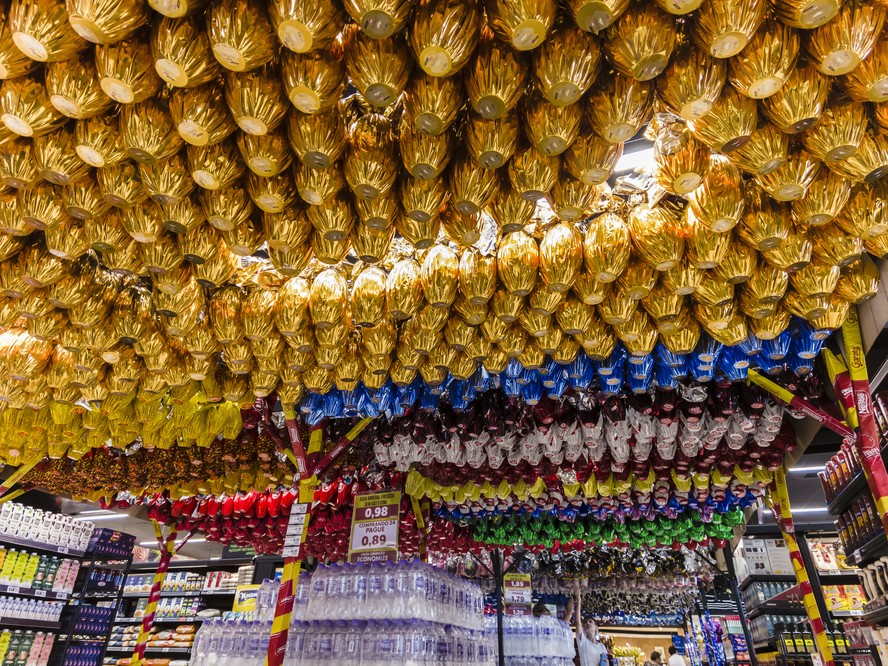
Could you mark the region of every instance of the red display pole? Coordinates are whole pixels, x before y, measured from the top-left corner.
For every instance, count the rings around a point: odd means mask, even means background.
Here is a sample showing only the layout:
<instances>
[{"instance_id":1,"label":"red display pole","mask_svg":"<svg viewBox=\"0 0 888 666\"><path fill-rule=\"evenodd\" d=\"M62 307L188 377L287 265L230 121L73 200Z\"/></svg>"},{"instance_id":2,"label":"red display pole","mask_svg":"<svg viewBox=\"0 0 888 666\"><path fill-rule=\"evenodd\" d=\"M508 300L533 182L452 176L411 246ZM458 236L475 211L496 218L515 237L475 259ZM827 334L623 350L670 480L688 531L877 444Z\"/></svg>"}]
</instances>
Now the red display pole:
<instances>
[{"instance_id":1,"label":"red display pole","mask_svg":"<svg viewBox=\"0 0 888 666\"><path fill-rule=\"evenodd\" d=\"M175 541L177 534L176 529L170 529L164 541L161 525L155 520L151 520L161 552L161 555L143 617L136 645L131 660L132 666L142 666L149 636L153 625L155 613L160 597L161 590L170 562L175 551Z\"/></svg>"},{"instance_id":2,"label":"red display pole","mask_svg":"<svg viewBox=\"0 0 888 666\"><path fill-rule=\"evenodd\" d=\"M859 325L857 308L853 306L849 309L849 315L842 327L842 332L853 395L853 404L859 426L856 439L856 443L864 474L883 525L884 530L888 535L888 475L880 448L880 437L873 413L873 404Z\"/></svg>"},{"instance_id":3,"label":"red display pole","mask_svg":"<svg viewBox=\"0 0 888 666\"><path fill-rule=\"evenodd\" d=\"M775 474L771 485L765 497L771 508L790 554L791 561L798 585L803 595L803 602L817 649L824 666L835 666L833 655L826 632L813 592L808 574L794 532L794 526L786 481L785 470L781 467Z\"/></svg>"}]
</instances>

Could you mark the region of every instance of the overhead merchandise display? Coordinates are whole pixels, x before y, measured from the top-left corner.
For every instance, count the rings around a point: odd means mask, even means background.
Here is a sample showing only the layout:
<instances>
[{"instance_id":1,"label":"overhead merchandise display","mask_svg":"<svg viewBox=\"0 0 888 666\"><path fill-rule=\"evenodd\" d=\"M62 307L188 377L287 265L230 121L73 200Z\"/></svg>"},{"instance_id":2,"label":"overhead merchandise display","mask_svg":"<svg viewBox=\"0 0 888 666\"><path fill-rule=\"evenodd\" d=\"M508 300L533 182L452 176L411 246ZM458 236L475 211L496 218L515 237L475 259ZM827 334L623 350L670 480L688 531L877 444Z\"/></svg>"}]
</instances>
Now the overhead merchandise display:
<instances>
[{"instance_id":1,"label":"overhead merchandise display","mask_svg":"<svg viewBox=\"0 0 888 666\"><path fill-rule=\"evenodd\" d=\"M682 551L726 546L747 509L764 496L784 509L782 464L796 444L792 418L812 415L849 440L857 425L820 410L824 379L815 359L834 330L857 331L856 307L879 291L877 260L887 255L888 50L884 3L861 0L649 0L428 0L239 0L12 0L0 20L0 461L19 469L9 481L120 507L140 504L168 527L163 557L170 558L177 532L279 554L286 546L326 562L347 559L355 496L366 491L399 491L397 536L402 558L524 553L580 556L599 547ZM286 543L293 506L305 512L303 544ZM852 364L851 381L864 396L865 369ZM277 616L269 651L286 642Z\"/></svg>"}]
</instances>

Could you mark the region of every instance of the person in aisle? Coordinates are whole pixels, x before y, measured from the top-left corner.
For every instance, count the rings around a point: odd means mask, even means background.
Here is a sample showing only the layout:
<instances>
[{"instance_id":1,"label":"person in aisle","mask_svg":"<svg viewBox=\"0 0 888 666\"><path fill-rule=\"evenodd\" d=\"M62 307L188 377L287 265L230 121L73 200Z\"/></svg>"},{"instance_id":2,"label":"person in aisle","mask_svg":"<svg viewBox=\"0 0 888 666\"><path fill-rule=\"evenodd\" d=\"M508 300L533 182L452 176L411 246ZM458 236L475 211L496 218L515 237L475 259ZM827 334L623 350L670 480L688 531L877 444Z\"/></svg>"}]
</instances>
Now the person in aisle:
<instances>
[{"instance_id":1,"label":"person in aisle","mask_svg":"<svg viewBox=\"0 0 888 666\"><path fill-rule=\"evenodd\" d=\"M679 654L677 648L673 645L668 648L670 656L668 662L668 666L687 666L686 662L683 656Z\"/></svg>"},{"instance_id":2,"label":"person in aisle","mask_svg":"<svg viewBox=\"0 0 888 666\"><path fill-rule=\"evenodd\" d=\"M546 605L543 601L539 601L533 606L532 611L533 618L537 618L551 615L550 611Z\"/></svg>"},{"instance_id":3,"label":"person in aisle","mask_svg":"<svg viewBox=\"0 0 888 666\"><path fill-rule=\"evenodd\" d=\"M581 596L579 588L576 593L576 600L572 598L568 601L565 618L569 621L571 614L575 612L575 621L577 641L577 651L580 666L607 666L609 661L607 648L600 640L597 625L591 618L584 623L581 614Z\"/></svg>"},{"instance_id":4,"label":"person in aisle","mask_svg":"<svg viewBox=\"0 0 888 666\"><path fill-rule=\"evenodd\" d=\"M663 666L662 658L660 653L657 650L651 653L649 661L645 662L645 666Z\"/></svg>"}]
</instances>

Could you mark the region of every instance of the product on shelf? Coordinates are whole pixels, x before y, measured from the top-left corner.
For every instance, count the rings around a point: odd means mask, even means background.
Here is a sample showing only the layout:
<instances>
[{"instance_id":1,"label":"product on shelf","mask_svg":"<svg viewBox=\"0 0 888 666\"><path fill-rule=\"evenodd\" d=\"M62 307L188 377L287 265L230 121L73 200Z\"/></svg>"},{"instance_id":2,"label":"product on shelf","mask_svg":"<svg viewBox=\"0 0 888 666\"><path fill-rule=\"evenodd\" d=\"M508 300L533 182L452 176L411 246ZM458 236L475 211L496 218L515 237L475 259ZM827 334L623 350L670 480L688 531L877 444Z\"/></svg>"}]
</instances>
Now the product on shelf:
<instances>
[{"instance_id":1,"label":"product on shelf","mask_svg":"<svg viewBox=\"0 0 888 666\"><path fill-rule=\"evenodd\" d=\"M846 442L841 445L840 449L825 465L824 470L818 473L827 501L832 502L851 482L861 472L861 463L856 446Z\"/></svg>"},{"instance_id":2,"label":"product on shelf","mask_svg":"<svg viewBox=\"0 0 888 666\"><path fill-rule=\"evenodd\" d=\"M883 527L877 510L869 493L864 493L845 510L838 517L835 523L843 550L846 556L883 531Z\"/></svg>"},{"instance_id":3,"label":"product on shelf","mask_svg":"<svg viewBox=\"0 0 888 666\"><path fill-rule=\"evenodd\" d=\"M108 631L114 612L113 607L95 606L87 604L80 604L73 608L72 616L70 622L70 631L75 634L93 636L104 636Z\"/></svg>"},{"instance_id":4,"label":"product on shelf","mask_svg":"<svg viewBox=\"0 0 888 666\"><path fill-rule=\"evenodd\" d=\"M535 666L539 663L548 666L572 666L575 653L573 633L568 623L552 617L538 617L515 615L508 615L503 617L503 647L506 663L515 666ZM488 663L486 649L492 649L492 656L497 657L496 644L497 626L495 617L484 616L484 636L487 640L478 642L475 647L486 651L482 660L476 651L476 663Z\"/></svg>"},{"instance_id":5,"label":"product on shelf","mask_svg":"<svg viewBox=\"0 0 888 666\"><path fill-rule=\"evenodd\" d=\"M98 528L92 531L92 532L86 551L108 557L115 557L125 558L129 557L132 552L135 545L135 536L122 532L105 528Z\"/></svg>"},{"instance_id":6,"label":"product on shelf","mask_svg":"<svg viewBox=\"0 0 888 666\"><path fill-rule=\"evenodd\" d=\"M25 621L32 620L43 622L59 622L64 602L38 599L17 597L2 595L0 599L0 619L13 619Z\"/></svg>"},{"instance_id":7,"label":"product on shelf","mask_svg":"<svg viewBox=\"0 0 888 666\"><path fill-rule=\"evenodd\" d=\"M204 601L199 597L169 597L160 599L157 606L155 614L155 619L188 618L192 618L196 616L204 609L205 605ZM138 601L133 614L134 619L143 617L148 603L148 598L143 598Z\"/></svg>"},{"instance_id":8,"label":"product on shelf","mask_svg":"<svg viewBox=\"0 0 888 666\"><path fill-rule=\"evenodd\" d=\"M196 635L190 661L191 666L210 666L227 663L236 664L240 666L262 666L265 661L271 630L272 621L214 620L202 624ZM331 661L327 663L344 664L340 661ZM290 636L294 635L291 625ZM394 666L391 662L385 666Z\"/></svg>"},{"instance_id":9,"label":"product on shelf","mask_svg":"<svg viewBox=\"0 0 888 666\"><path fill-rule=\"evenodd\" d=\"M147 650L170 649L191 650L197 629L196 624L181 624L171 628L160 628L156 626L152 628L147 641ZM140 625L128 625L126 626L115 626L112 630L108 645L109 651L121 651L135 648L138 642L138 637L140 630Z\"/></svg>"},{"instance_id":10,"label":"product on shelf","mask_svg":"<svg viewBox=\"0 0 888 666\"><path fill-rule=\"evenodd\" d=\"M14 631L4 630L0 633L0 666L17 666L22 663L28 666L48 666L51 652L55 639L55 635L50 633L18 630Z\"/></svg>"},{"instance_id":11,"label":"product on shelf","mask_svg":"<svg viewBox=\"0 0 888 666\"><path fill-rule=\"evenodd\" d=\"M62 594L68 594L72 592L80 565L80 561L53 555L36 553L0 545L0 584L35 590L50 591Z\"/></svg>"},{"instance_id":12,"label":"product on shelf","mask_svg":"<svg viewBox=\"0 0 888 666\"><path fill-rule=\"evenodd\" d=\"M792 582L764 581L753 581L746 586L741 595L745 607L750 610L771 599L792 589L796 584ZM801 593L793 599L787 599L783 603L796 603L801 604Z\"/></svg>"},{"instance_id":13,"label":"product on shelf","mask_svg":"<svg viewBox=\"0 0 888 666\"><path fill-rule=\"evenodd\" d=\"M0 539L8 537L51 546L62 549L85 552L94 528L94 523L82 520L74 520L71 516L43 511L29 506L11 502L0 504Z\"/></svg>"}]
</instances>

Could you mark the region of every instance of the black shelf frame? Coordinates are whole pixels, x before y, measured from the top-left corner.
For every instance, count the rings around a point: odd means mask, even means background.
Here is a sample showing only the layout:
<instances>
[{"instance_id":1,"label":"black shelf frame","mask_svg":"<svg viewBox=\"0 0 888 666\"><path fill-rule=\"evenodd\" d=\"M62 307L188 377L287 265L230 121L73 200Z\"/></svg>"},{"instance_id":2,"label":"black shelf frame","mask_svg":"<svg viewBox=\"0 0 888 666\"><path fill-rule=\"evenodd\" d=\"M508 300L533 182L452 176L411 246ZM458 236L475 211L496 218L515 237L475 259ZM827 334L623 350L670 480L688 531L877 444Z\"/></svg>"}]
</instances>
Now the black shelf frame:
<instances>
[{"instance_id":1,"label":"black shelf frame","mask_svg":"<svg viewBox=\"0 0 888 666\"><path fill-rule=\"evenodd\" d=\"M880 532L873 537L859 548L846 555L845 561L854 566L861 568L881 557L888 554L888 538L884 532Z\"/></svg>"},{"instance_id":2,"label":"black shelf frame","mask_svg":"<svg viewBox=\"0 0 888 666\"><path fill-rule=\"evenodd\" d=\"M56 632L60 630L62 625L61 621L56 622L0 616L0 627L5 627L27 629L38 629Z\"/></svg>"},{"instance_id":3,"label":"black shelf frame","mask_svg":"<svg viewBox=\"0 0 888 666\"><path fill-rule=\"evenodd\" d=\"M163 591L159 594L161 598L196 597L232 597L236 595L236 590L226 591L195 591ZM151 595L147 592L131 593L123 593L122 598L130 599L147 598Z\"/></svg>"},{"instance_id":4,"label":"black shelf frame","mask_svg":"<svg viewBox=\"0 0 888 666\"><path fill-rule=\"evenodd\" d=\"M220 618L207 618L196 616L186 616L188 617L170 618L161 618L155 617L153 621L154 624L161 623L199 623L207 620L218 619ZM117 618L113 620L112 624L141 624L144 618Z\"/></svg>"},{"instance_id":5,"label":"black shelf frame","mask_svg":"<svg viewBox=\"0 0 888 666\"><path fill-rule=\"evenodd\" d=\"M178 647L173 647L161 648L148 646L145 651L146 653L169 654L182 654L180 655L190 654L192 648ZM131 654L135 651L135 645L131 647L120 647L122 646L109 647L106 649L106 653L123 654Z\"/></svg>"},{"instance_id":6,"label":"black shelf frame","mask_svg":"<svg viewBox=\"0 0 888 666\"><path fill-rule=\"evenodd\" d=\"M66 601L71 597L71 593L36 589L24 585L4 584L0 584L0 594L52 600Z\"/></svg>"},{"instance_id":7,"label":"black shelf frame","mask_svg":"<svg viewBox=\"0 0 888 666\"><path fill-rule=\"evenodd\" d=\"M9 535L0 534L0 544L10 545L22 548L69 556L75 559L83 558L86 553L83 551L36 541L21 538Z\"/></svg>"}]
</instances>

